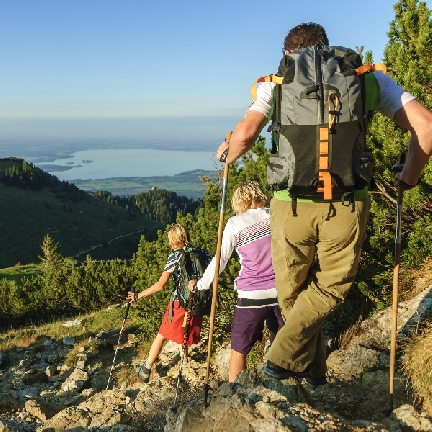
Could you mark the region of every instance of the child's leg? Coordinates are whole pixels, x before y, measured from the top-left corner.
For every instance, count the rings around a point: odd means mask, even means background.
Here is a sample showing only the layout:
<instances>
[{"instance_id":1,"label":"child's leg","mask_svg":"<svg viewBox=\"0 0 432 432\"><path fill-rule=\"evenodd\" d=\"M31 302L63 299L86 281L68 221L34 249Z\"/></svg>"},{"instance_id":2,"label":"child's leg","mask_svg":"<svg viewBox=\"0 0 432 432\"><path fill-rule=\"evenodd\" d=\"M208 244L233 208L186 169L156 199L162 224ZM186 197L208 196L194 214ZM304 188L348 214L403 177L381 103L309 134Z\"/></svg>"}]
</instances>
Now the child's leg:
<instances>
[{"instance_id":1,"label":"child's leg","mask_svg":"<svg viewBox=\"0 0 432 432\"><path fill-rule=\"evenodd\" d=\"M229 382L234 382L235 379L240 371L246 369L246 360L247 354L243 354L234 350L235 349L231 349L231 354L229 368Z\"/></svg>"},{"instance_id":2,"label":"child's leg","mask_svg":"<svg viewBox=\"0 0 432 432\"><path fill-rule=\"evenodd\" d=\"M234 312L232 321L231 338L231 353L229 371L229 381L233 382L240 371L246 369L246 359L255 342L262 339L265 316L265 308L241 307L241 299L238 299Z\"/></svg>"},{"instance_id":3,"label":"child's leg","mask_svg":"<svg viewBox=\"0 0 432 432\"><path fill-rule=\"evenodd\" d=\"M154 362L155 362L162 350L163 345L165 340L165 338L162 334L158 333L153 342L148 355L147 362L148 367L151 367Z\"/></svg>"},{"instance_id":4,"label":"child's leg","mask_svg":"<svg viewBox=\"0 0 432 432\"><path fill-rule=\"evenodd\" d=\"M277 333L284 325L284 321L282 315L278 306L268 307L268 314L266 318L266 325L269 331L270 344L272 344L275 338Z\"/></svg>"}]
</instances>

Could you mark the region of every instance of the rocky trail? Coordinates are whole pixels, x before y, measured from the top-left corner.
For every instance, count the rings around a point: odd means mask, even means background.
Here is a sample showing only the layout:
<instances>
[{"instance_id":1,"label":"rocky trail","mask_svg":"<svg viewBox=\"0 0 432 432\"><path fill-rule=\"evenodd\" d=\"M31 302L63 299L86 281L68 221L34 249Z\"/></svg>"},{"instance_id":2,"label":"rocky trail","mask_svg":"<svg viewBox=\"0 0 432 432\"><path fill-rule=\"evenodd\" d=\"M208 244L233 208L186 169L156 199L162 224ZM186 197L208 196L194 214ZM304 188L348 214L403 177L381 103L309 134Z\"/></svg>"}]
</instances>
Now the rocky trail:
<instances>
[{"instance_id":1,"label":"rocky trail","mask_svg":"<svg viewBox=\"0 0 432 432\"><path fill-rule=\"evenodd\" d=\"M125 341L119 348L110 388L106 390L119 329L93 335L78 344L69 336L59 341L47 339L41 347L18 347L0 353L0 432L107 431L228 431L233 432L250 431L432 431L432 419L414 402L403 377L396 373L393 413L387 417L382 412L389 407L389 351L391 312L388 308L362 323L359 335L354 337L345 349L334 349L328 356L328 385L313 387L301 379L271 380L263 374L264 363L260 363L255 369L241 372L233 384L227 382L229 348L220 348L211 364L209 407L204 405L203 384L206 372L207 347L203 343L192 348L188 364L183 365L177 412L172 410L178 373L179 354L176 346L167 343L148 384L140 382L132 371L131 365L137 361L136 336L126 330ZM420 321L432 317L432 285L413 299L399 304L398 331L399 344L418 327Z\"/></svg>"}]
</instances>

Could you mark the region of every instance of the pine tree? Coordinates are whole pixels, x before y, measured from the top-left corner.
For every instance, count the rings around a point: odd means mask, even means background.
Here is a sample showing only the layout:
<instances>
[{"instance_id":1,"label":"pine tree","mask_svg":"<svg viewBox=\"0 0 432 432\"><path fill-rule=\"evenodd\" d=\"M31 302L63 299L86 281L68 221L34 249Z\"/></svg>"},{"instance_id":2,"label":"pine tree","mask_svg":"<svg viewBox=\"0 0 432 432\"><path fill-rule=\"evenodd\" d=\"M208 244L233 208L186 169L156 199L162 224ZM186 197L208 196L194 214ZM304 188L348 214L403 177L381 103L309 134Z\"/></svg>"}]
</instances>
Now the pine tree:
<instances>
[{"instance_id":1,"label":"pine tree","mask_svg":"<svg viewBox=\"0 0 432 432\"><path fill-rule=\"evenodd\" d=\"M396 191L392 167L397 161L398 152L406 152L410 134L382 115L376 114L370 128L367 144L372 147L376 162L375 179L378 189L372 192L371 222L368 227L368 239L363 246L362 262L357 280L362 280L363 290L378 304L390 303L391 277L393 265L396 207ZM432 54L431 33L431 11L426 7L426 3L415 0L401 0L394 5L395 19L390 23L389 40L384 53L384 62L388 69L388 73L406 90L410 92L423 104L430 109L432 105L432 71L430 67ZM432 181L432 166L430 162L422 174L420 186L404 193L404 198L402 232L403 236L402 259L405 267L419 265L432 254L432 246L428 240L432 235L431 220L432 203L430 196Z\"/></svg>"},{"instance_id":2,"label":"pine tree","mask_svg":"<svg viewBox=\"0 0 432 432\"><path fill-rule=\"evenodd\" d=\"M43 284L43 292L41 293L46 299L47 306L51 313L57 314L60 310L67 310L68 306L66 291L66 285L67 275L65 269L65 260L59 251L59 244L53 241L53 240L47 233L43 239L41 247L44 256L39 256L42 262L42 267L44 275Z\"/></svg>"}]
</instances>

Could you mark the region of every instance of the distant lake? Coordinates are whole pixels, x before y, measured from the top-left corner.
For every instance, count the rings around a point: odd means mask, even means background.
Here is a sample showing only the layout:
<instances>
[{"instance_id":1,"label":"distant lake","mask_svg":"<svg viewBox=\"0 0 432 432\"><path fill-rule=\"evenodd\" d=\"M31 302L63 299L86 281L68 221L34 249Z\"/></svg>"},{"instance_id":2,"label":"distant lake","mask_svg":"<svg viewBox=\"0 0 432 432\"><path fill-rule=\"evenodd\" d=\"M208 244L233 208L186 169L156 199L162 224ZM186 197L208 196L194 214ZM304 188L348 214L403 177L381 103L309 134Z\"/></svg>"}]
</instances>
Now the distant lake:
<instances>
[{"instance_id":1,"label":"distant lake","mask_svg":"<svg viewBox=\"0 0 432 432\"><path fill-rule=\"evenodd\" d=\"M84 180L95 179L102 179L114 177L138 177L171 176L183 172L198 169L217 171L222 166L215 158L216 148L214 152L172 151L148 149L124 149L88 150L75 152L71 158L58 159L52 162L36 163L39 168L56 176L61 180L68 181L78 179Z\"/></svg>"}]
</instances>

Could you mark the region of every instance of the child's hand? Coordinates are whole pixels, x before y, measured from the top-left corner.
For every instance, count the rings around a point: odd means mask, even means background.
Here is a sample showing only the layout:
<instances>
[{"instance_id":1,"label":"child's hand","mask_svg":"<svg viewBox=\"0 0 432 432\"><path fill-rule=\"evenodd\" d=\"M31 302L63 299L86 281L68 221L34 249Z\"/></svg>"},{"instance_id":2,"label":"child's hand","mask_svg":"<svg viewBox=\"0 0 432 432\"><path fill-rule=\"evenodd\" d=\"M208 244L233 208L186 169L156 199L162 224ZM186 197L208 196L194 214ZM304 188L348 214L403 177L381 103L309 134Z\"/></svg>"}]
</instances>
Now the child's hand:
<instances>
[{"instance_id":1,"label":"child's hand","mask_svg":"<svg viewBox=\"0 0 432 432\"><path fill-rule=\"evenodd\" d=\"M190 292L194 293L195 291L197 281L195 280L190 280L188 284L188 288Z\"/></svg>"}]
</instances>

